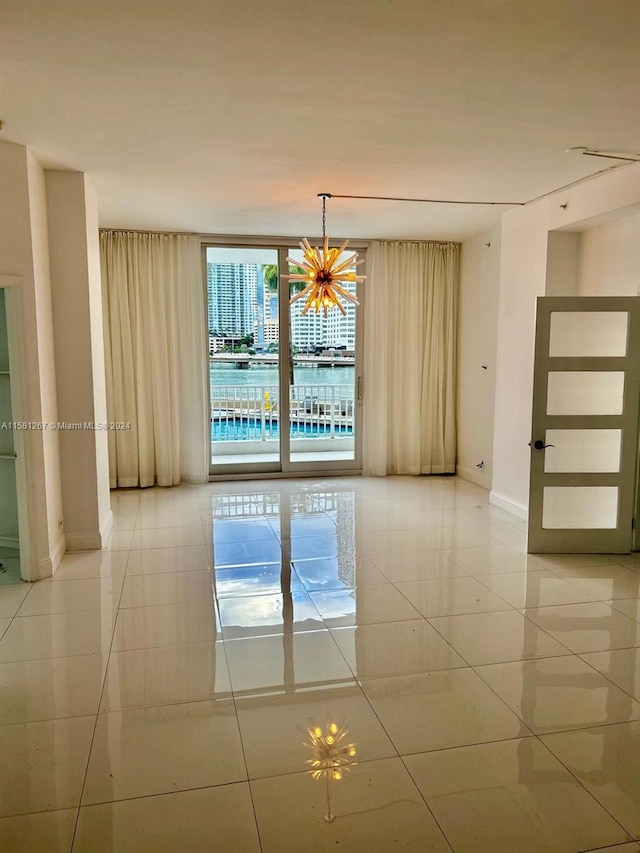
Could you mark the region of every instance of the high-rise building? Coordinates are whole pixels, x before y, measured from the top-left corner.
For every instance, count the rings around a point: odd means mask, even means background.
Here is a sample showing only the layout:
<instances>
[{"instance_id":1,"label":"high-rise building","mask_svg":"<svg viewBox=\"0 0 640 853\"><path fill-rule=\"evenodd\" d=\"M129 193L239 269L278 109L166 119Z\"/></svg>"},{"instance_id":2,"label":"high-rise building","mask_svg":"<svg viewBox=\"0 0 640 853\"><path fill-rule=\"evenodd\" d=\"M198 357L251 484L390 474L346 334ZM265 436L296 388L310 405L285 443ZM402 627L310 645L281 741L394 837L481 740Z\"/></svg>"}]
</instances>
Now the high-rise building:
<instances>
[{"instance_id":1,"label":"high-rise building","mask_svg":"<svg viewBox=\"0 0 640 853\"><path fill-rule=\"evenodd\" d=\"M300 299L291 305L291 339L294 346L303 349L315 348L322 345L329 348L334 347L344 347L348 350L355 349L355 333L356 321L355 306L350 303L346 306L346 316L336 308L329 310L325 318L323 310L317 313L312 309L303 318L302 313L305 303L305 299ZM345 289L355 294L355 285L345 284Z\"/></svg>"},{"instance_id":2,"label":"high-rise building","mask_svg":"<svg viewBox=\"0 0 640 853\"><path fill-rule=\"evenodd\" d=\"M258 265L243 263L219 263L207 262L208 319L209 335L215 337L240 337L253 333L257 317L257 303Z\"/></svg>"}]
</instances>

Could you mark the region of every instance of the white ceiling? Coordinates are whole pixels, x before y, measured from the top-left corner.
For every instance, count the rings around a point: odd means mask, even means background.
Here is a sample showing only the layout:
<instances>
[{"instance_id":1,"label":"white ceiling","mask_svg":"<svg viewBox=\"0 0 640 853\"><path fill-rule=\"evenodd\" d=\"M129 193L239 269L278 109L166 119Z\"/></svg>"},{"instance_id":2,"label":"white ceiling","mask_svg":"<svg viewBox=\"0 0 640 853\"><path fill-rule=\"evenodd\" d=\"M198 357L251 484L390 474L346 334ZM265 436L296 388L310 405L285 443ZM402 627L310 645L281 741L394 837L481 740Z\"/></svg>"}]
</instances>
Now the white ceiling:
<instances>
[{"instance_id":1,"label":"white ceiling","mask_svg":"<svg viewBox=\"0 0 640 853\"><path fill-rule=\"evenodd\" d=\"M97 187L101 226L251 235L317 235L321 226L317 192L521 202L613 165L611 161L565 154L571 145L631 151L640 149L640 2L633 0L255 0L0 0L0 117L6 122L1 138L28 145L46 166L87 171ZM356 237L462 239L497 222L502 209L334 199L328 203L328 232Z\"/></svg>"}]
</instances>

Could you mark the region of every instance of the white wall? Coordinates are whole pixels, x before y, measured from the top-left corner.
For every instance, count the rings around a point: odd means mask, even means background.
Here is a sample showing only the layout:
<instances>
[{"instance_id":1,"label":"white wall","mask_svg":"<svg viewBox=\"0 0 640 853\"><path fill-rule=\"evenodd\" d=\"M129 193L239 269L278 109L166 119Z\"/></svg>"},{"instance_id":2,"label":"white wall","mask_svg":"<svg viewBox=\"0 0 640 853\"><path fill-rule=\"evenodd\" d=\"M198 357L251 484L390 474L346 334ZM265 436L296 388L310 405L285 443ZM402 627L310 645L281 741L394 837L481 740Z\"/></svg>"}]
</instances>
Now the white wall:
<instances>
[{"instance_id":1,"label":"white wall","mask_svg":"<svg viewBox=\"0 0 640 853\"><path fill-rule=\"evenodd\" d=\"M570 296L577 295L579 274L581 233L569 231L551 231L548 236L547 259L547 271L545 296Z\"/></svg>"},{"instance_id":2,"label":"white wall","mask_svg":"<svg viewBox=\"0 0 640 853\"><path fill-rule=\"evenodd\" d=\"M71 424L106 424L106 405L101 290L96 203L83 173L52 170L46 172L51 272L53 287L53 312L59 420ZM101 549L112 526L109 486L107 432L100 429L83 428L59 431L65 533L68 550Z\"/></svg>"},{"instance_id":3,"label":"white wall","mask_svg":"<svg viewBox=\"0 0 640 853\"><path fill-rule=\"evenodd\" d=\"M588 296L607 295L630 296L640 295L640 214L635 214L612 222L587 229L580 234L578 285L578 294Z\"/></svg>"},{"instance_id":4,"label":"white wall","mask_svg":"<svg viewBox=\"0 0 640 853\"><path fill-rule=\"evenodd\" d=\"M499 228L462 243L461 250L458 320L457 377L457 455L456 472L460 476L487 488L491 488L492 474L496 354L500 273L500 248L501 232ZM483 462L483 468L476 467Z\"/></svg>"},{"instance_id":5,"label":"white wall","mask_svg":"<svg viewBox=\"0 0 640 853\"><path fill-rule=\"evenodd\" d=\"M536 297L547 294L547 274L549 233L561 229L584 231L603 219L638 213L636 205L640 204L640 165L612 171L526 206L508 212L503 216L501 257L494 441L494 474L491 494L493 502L525 516L528 503L532 390Z\"/></svg>"}]
</instances>

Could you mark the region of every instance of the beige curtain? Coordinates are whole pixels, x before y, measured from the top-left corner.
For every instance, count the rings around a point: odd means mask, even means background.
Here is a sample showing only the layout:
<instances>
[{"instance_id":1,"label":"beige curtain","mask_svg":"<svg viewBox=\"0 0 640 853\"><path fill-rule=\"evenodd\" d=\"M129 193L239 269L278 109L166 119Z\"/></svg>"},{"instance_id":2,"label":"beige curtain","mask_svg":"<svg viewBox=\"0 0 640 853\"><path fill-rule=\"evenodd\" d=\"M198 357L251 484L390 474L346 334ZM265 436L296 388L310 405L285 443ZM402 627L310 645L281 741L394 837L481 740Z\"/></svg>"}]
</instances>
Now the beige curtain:
<instances>
[{"instance_id":1,"label":"beige curtain","mask_svg":"<svg viewBox=\"0 0 640 853\"><path fill-rule=\"evenodd\" d=\"M459 243L375 242L368 248L365 314L365 350L363 420L363 468L366 475L455 473L456 452L456 339Z\"/></svg>"},{"instance_id":2,"label":"beige curtain","mask_svg":"<svg viewBox=\"0 0 640 853\"><path fill-rule=\"evenodd\" d=\"M169 486L183 482L204 482L208 478L209 430L205 305L199 237L106 231L100 234L104 310L108 413L110 422L129 424L130 428L109 430L110 487Z\"/></svg>"}]
</instances>

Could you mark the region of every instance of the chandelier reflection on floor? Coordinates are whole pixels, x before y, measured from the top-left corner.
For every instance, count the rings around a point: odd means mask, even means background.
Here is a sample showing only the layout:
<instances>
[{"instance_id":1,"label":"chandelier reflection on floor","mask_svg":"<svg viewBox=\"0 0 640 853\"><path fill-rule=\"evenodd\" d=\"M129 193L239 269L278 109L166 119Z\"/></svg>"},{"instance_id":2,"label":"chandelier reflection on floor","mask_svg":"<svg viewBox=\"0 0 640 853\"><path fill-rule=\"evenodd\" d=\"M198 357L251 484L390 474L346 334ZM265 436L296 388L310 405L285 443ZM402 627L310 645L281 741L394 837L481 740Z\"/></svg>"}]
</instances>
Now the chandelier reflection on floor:
<instances>
[{"instance_id":1,"label":"chandelier reflection on floor","mask_svg":"<svg viewBox=\"0 0 640 853\"><path fill-rule=\"evenodd\" d=\"M324 817L324 821L331 822L335 819L331 809L331 782L341 780L345 772L349 772L351 765L355 764L356 749L355 744L345 742L349 734L348 728L344 725L340 726L334 722L328 721L324 730L312 722L307 731L310 740L304 744L311 749L313 757L306 762L311 766L310 775L315 779L325 778L326 784L327 813Z\"/></svg>"}]
</instances>

